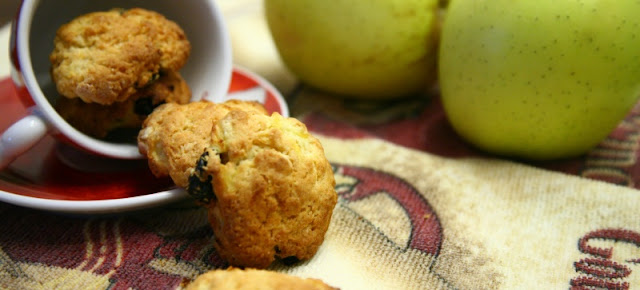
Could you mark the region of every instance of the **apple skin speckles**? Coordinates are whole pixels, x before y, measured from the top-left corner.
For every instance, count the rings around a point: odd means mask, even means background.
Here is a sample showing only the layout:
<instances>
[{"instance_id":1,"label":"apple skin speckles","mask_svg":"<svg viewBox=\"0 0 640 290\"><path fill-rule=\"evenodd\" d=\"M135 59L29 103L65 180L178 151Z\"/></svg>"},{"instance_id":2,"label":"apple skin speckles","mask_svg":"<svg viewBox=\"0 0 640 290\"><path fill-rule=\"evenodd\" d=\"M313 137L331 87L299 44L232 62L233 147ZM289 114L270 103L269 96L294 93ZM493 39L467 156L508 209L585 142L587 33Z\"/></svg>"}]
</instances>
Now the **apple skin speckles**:
<instances>
[{"instance_id":1,"label":"apple skin speckles","mask_svg":"<svg viewBox=\"0 0 640 290\"><path fill-rule=\"evenodd\" d=\"M459 0L450 2L442 29L439 56L439 81L445 113L457 133L470 143L483 150L504 156L529 159L558 159L584 154L606 137L624 117L636 102L640 91L640 40L637 36L640 21L637 16L640 11L640 2L627 0L608 3L597 1L564 1L542 0L519 1L499 0L488 1Z\"/></svg>"}]
</instances>

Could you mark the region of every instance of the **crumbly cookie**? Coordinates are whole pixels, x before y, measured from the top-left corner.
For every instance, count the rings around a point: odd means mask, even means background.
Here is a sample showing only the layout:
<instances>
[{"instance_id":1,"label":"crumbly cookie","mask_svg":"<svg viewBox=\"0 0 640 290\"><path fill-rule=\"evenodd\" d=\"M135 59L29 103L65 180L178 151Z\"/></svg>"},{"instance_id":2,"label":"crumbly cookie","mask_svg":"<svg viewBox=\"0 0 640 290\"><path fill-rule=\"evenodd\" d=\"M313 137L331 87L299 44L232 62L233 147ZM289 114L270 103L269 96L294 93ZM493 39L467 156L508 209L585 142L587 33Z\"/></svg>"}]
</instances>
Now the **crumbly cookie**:
<instances>
[{"instance_id":1,"label":"crumbly cookie","mask_svg":"<svg viewBox=\"0 0 640 290\"><path fill-rule=\"evenodd\" d=\"M230 112L213 127L211 144L201 156L187 188L189 194L203 201L208 209L208 218L215 236L214 246L220 256L234 266L265 268L276 260L291 263L311 258L323 242L337 198L333 170L326 158L321 143L308 132L304 124L293 118L285 118L276 113L270 116L253 112L235 110Z\"/></svg>"},{"instance_id":2,"label":"crumbly cookie","mask_svg":"<svg viewBox=\"0 0 640 290\"><path fill-rule=\"evenodd\" d=\"M203 274L187 286L186 290L203 290L207 289L212 290L253 290L257 289L268 290L333 290L339 289L330 286L318 279L308 278L302 278L272 271L253 269L247 269L243 270L235 268L231 268L226 270L214 270Z\"/></svg>"},{"instance_id":3,"label":"crumbly cookie","mask_svg":"<svg viewBox=\"0 0 640 290\"><path fill-rule=\"evenodd\" d=\"M183 30L174 22L155 12L137 8L127 10L117 9L104 12L95 12L83 15L60 27L57 32L54 41L54 49L49 58L52 64L51 76L59 93L69 98L79 98L88 103L96 103L106 105L125 100L150 83L160 71L178 71L186 62L191 50L190 44Z\"/></svg>"},{"instance_id":4,"label":"crumbly cookie","mask_svg":"<svg viewBox=\"0 0 640 290\"><path fill-rule=\"evenodd\" d=\"M188 184L188 180L193 171L194 167L200 156L211 143L211 131L214 124L233 109L253 111L263 114L267 113L264 107L256 102L248 102L232 100L218 104L205 101L194 102L184 105L167 103L155 109L153 113L146 119L138 136L138 147L142 155L148 158L149 167L155 176L162 177L170 176L178 186L186 188Z\"/></svg>"},{"instance_id":5,"label":"crumbly cookie","mask_svg":"<svg viewBox=\"0 0 640 290\"><path fill-rule=\"evenodd\" d=\"M187 84L178 72L170 71L164 73L150 85L140 90L123 102L118 102L108 105L102 105L94 103L87 103L77 98L60 97L55 106L61 117L78 130L88 135L98 138L104 138L109 133L116 129L126 128L135 129L140 129L145 118L158 106L165 103L172 103L183 104L188 103L191 97L191 92Z\"/></svg>"},{"instance_id":6,"label":"crumbly cookie","mask_svg":"<svg viewBox=\"0 0 640 290\"><path fill-rule=\"evenodd\" d=\"M178 186L186 187L189 194L201 201L208 210L208 218L215 236L214 246L221 257L234 266L265 268L277 259L287 263L311 258L323 242L337 198L332 167L327 160L320 142L308 132L304 124L293 118L286 118L276 113L268 115L249 106L247 102L235 101L222 104L213 104L201 102L184 105L164 105L155 110L145 122L139 136L139 148L149 159L150 168L158 176L170 175Z\"/></svg>"}]
</instances>

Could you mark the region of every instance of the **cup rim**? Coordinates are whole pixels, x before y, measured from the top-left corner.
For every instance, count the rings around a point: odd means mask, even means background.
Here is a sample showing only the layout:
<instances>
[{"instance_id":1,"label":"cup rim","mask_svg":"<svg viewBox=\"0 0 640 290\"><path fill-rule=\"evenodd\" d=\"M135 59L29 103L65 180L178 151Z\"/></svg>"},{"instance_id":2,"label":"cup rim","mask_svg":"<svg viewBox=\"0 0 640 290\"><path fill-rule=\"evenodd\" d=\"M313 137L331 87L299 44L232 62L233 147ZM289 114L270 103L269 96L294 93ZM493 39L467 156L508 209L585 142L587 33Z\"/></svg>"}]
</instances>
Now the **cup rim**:
<instances>
[{"instance_id":1,"label":"cup rim","mask_svg":"<svg viewBox=\"0 0 640 290\"><path fill-rule=\"evenodd\" d=\"M124 143L114 143L94 138L79 131L64 120L56 111L45 95L36 78L31 57L30 37L32 26L32 19L41 0L22 0L15 21L15 47L19 71L24 85L36 105L34 109L35 113L46 119L47 126L53 130L53 134L60 135L69 142L95 154L103 156L121 159L141 159L145 157L140 153L136 144ZM227 86L218 89L212 94L226 94L231 79L232 69L231 50L228 32L221 12L214 1L208 1L215 23L218 27L219 39L224 43L220 46L223 56L221 69L226 72L224 76L218 76Z\"/></svg>"}]
</instances>

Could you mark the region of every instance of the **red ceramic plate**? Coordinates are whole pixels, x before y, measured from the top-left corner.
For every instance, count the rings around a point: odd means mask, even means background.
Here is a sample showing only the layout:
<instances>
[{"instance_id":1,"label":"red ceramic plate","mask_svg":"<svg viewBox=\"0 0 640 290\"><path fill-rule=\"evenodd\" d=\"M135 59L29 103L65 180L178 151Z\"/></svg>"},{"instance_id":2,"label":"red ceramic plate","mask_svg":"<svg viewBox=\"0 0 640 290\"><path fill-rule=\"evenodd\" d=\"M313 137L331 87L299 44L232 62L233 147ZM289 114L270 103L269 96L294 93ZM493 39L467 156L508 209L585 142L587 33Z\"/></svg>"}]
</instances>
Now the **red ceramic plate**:
<instances>
[{"instance_id":1,"label":"red ceramic plate","mask_svg":"<svg viewBox=\"0 0 640 290\"><path fill-rule=\"evenodd\" d=\"M183 199L187 196L184 190L175 187L170 179L158 179L151 174L145 160L118 160L103 158L86 154L56 141L51 137L47 136L34 147L15 161L6 169L0 172L0 201L26 207L50 211L77 214L100 214L122 212L154 207ZM269 112L277 112L286 117L289 113L286 103L278 91L263 78L243 68L234 67L228 98L262 101ZM27 113L25 108L18 99L10 79L0 80L0 131L4 131L11 124Z\"/></svg>"}]
</instances>

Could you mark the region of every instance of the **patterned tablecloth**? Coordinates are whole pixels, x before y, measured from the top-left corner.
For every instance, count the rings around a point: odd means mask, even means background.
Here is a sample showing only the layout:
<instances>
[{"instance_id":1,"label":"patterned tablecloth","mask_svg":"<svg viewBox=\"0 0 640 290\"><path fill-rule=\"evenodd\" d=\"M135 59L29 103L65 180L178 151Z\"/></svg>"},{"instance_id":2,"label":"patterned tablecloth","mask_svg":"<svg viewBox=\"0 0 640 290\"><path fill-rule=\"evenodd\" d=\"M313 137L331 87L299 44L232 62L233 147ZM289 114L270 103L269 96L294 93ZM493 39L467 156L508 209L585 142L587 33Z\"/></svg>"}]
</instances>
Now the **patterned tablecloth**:
<instances>
[{"instance_id":1,"label":"patterned tablecloth","mask_svg":"<svg viewBox=\"0 0 640 290\"><path fill-rule=\"evenodd\" d=\"M269 269L305 277L315 277L342 289L419 289L442 288L465 289L563 289L584 286L619 289L640 287L640 248L638 139L640 135L640 107L636 107L609 137L585 156L568 160L535 163L501 158L478 151L457 137L448 124L436 92L401 100L372 102L341 99L306 87L287 72L278 57L261 14L260 1L220 1L231 31L236 62L257 72L274 83L286 97L293 116L303 121L320 140L334 169L339 197L325 241L313 260L292 265L274 264ZM187 200L148 210L105 216L70 216L0 203L0 288L31 289L175 289L207 270L227 267L212 248L213 236L204 210ZM11 93L8 79L0 81L0 94Z\"/></svg>"}]
</instances>

